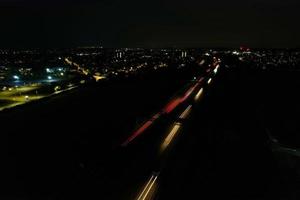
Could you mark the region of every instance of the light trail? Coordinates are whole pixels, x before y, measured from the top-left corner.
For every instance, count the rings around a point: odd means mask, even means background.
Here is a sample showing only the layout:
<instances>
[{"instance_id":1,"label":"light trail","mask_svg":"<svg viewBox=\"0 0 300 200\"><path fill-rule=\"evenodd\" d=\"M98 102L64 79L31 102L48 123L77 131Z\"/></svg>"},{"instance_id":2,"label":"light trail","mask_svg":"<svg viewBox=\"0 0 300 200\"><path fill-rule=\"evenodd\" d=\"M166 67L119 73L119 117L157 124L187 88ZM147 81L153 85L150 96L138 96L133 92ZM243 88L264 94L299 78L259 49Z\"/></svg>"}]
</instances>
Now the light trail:
<instances>
[{"instance_id":1,"label":"light trail","mask_svg":"<svg viewBox=\"0 0 300 200\"><path fill-rule=\"evenodd\" d=\"M138 129L124 142L123 142L121 146L126 146L137 137L141 134L152 125L153 122L149 120L150 121L148 121L145 123Z\"/></svg>"},{"instance_id":2,"label":"light trail","mask_svg":"<svg viewBox=\"0 0 300 200\"><path fill-rule=\"evenodd\" d=\"M180 116L179 119L186 119L186 118L189 114L191 111L192 105L189 105L185 110Z\"/></svg>"},{"instance_id":3,"label":"light trail","mask_svg":"<svg viewBox=\"0 0 300 200\"><path fill-rule=\"evenodd\" d=\"M197 83L187 90L183 96L181 97L179 97L175 99L168 103L166 107L163 109L163 113L168 114L171 112L178 106L182 103L186 101L191 95L194 91L201 83L204 79L204 77L203 77L199 79Z\"/></svg>"},{"instance_id":4,"label":"light trail","mask_svg":"<svg viewBox=\"0 0 300 200\"><path fill-rule=\"evenodd\" d=\"M152 188L153 189L156 183L157 177L158 179L158 175L152 175L148 182L147 183L138 197L137 200L153 199L149 197L153 197L153 192L154 193L156 191L152 191L152 193L151 192ZM148 194L152 194L150 195Z\"/></svg>"},{"instance_id":5,"label":"light trail","mask_svg":"<svg viewBox=\"0 0 300 200\"><path fill-rule=\"evenodd\" d=\"M201 77L198 82L200 84L204 79L204 77Z\"/></svg>"},{"instance_id":6,"label":"light trail","mask_svg":"<svg viewBox=\"0 0 300 200\"><path fill-rule=\"evenodd\" d=\"M194 99L196 101L198 101L202 95L203 93L203 89L202 87L196 95Z\"/></svg>"},{"instance_id":7,"label":"light trail","mask_svg":"<svg viewBox=\"0 0 300 200\"><path fill-rule=\"evenodd\" d=\"M143 133L145 131L152 125L154 121L158 119L161 115L162 114L158 113L154 115L151 119L146 122L140 127L135 131L134 132L126 141L121 144L122 147L126 146L137 137Z\"/></svg>"},{"instance_id":8,"label":"light trail","mask_svg":"<svg viewBox=\"0 0 300 200\"><path fill-rule=\"evenodd\" d=\"M177 98L173 100L167 104L167 105L163 110L163 111L165 114L169 114L171 112L181 103L181 99L179 98Z\"/></svg>"},{"instance_id":9,"label":"light trail","mask_svg":"<svg viewBox=\"0 0 300 200\"><path fill-rule=\"evenodd\" d=\"M220 66L221 65L217 65L215 69L214 70L215 75L217 73Z\"/></svg>"},{"instance_id":10,"label":"light trail","mask_svg":"<svg viewBox=\"0 0 300 200\"><path fill-rule=\"evenodd\" d=\"M168 135L165 139L161 146L161 152L165 151L166 149L169 145L173 139L176 134L179 130L181 126L181 124L180 123L176 123L173 127L169 134Z\"/></svg>"},{"instance_id":11,"label":"light trail","mask_svg":"<svg viewBox=\"0 0 300 200\"><path fill-rule=\"evenodd\" d=\"M146 122L139 128L135 131L134 131L132 135L121 144L121 146L125 147L126 146L140 135L146 131L153 123L153 122L159 118L160 118L161 114L168 114L170 113L177 108L177 107L188 99L199 85L203 82L205 78L203 77L201 77L197 82L197 83L192 86L185 92L183 96L173 99L162 109L161 113L159 113L155 115L149 120Z\"/></svg>"},{"instance_id":12,"label":"light trail","mask_svg":"<svg viewBox=\"0 0 300 200\"><path fill-rule=\"evenodd\" d=\"M210 78L207 82L209 85L212 81L212 78Z\"/></svg>"},{"instance_id":13,"label":"light trail","mask_svg":"<svg viewBox=\"0 0 300 200\"><path fill-rule=\"evenodd\" d=\"M187 100L185 99L188 99L193 92L199 84L200 83L197 83L192 87L185 93L183 97L182 96L180 100L181 102L181 103L185 101Z\"/></svg>"}]
</instances>

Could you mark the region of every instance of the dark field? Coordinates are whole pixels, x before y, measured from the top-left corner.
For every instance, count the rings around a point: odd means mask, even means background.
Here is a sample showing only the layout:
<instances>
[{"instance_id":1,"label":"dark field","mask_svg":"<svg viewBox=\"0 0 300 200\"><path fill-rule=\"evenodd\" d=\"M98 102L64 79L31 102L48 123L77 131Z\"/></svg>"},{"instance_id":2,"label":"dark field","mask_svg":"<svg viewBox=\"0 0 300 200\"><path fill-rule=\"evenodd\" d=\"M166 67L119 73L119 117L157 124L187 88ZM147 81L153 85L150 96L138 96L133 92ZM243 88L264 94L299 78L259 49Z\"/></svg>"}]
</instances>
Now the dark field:
<instances>
[{"instance_id":1,"label":"dark field","mask_svg":"<svg viewBox=\"0 0 300 200\"><path fill-rule=\"evenodd\" d=\"M274 151L271 139L276 138L280 144L293 149L299 147L299 125L297 116L300 108L298 89L300 85L299 72L287 71L260 70L242 67L237 68L223 66L210 85L204 84L204 95L199 102L188 101L169 116L162 119L127 147L119 146L140 124L162 108L174 94L181 90L194 76L203 75L202 71L189 69L181 72L169 71L134 79L88 85L77 90L1 113L1 145L3 154L1 176L2 189L0 196L7 199L135 199L137 195L152 172L160 172L156 192L156 199L299 199L299 158L284 151ZM162 141L178 116L188 104L193 104L193 109L189 118L185 120L173 143L163 156L159 152Z\"/></svg>"}]
</instances>

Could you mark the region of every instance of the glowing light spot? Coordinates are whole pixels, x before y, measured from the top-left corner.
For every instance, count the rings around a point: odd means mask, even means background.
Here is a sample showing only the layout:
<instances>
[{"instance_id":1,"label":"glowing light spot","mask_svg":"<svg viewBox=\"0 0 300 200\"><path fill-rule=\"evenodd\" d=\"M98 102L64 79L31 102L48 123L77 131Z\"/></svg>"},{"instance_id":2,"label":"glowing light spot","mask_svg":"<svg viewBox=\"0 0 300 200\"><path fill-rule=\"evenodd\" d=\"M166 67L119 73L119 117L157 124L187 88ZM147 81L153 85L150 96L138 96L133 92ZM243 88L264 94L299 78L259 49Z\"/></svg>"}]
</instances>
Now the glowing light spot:
<instances>
[{"instance_id":1,"label":"glowing light spot","mask_svg":"<svg viewBox=\"0 0 300 200\"><path fill-rule=\"evenodd\" d=\"M212 82L212 78L210 78L207 83L210 84Z\"/></svg>"}]
</instances>

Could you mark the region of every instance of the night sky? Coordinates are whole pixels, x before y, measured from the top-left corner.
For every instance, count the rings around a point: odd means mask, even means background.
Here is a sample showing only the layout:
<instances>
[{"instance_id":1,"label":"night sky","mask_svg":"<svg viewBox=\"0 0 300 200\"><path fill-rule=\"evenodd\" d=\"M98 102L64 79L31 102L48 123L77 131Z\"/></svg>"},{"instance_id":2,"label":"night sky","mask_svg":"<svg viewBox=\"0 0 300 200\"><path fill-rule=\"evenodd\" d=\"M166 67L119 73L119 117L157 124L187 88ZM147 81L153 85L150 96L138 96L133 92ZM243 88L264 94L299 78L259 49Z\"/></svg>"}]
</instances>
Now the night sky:
<instances>
[{"instance_id":1,"label":"night sky","mask_svg":"<svg viewBox=\"0 0 300 200\"><path fill-rule=\"evenodd\" d=\"M0 48L26 48L38 47L42 48L57 47L92 46L118 47L237 47L244 45L251 47L300 47L300 27L299 23L300 15L300 0L246 0L242 1L232 0L126 0L43 0L36 1L32 0L0 0Z\"/></svg>"}]
</instances>

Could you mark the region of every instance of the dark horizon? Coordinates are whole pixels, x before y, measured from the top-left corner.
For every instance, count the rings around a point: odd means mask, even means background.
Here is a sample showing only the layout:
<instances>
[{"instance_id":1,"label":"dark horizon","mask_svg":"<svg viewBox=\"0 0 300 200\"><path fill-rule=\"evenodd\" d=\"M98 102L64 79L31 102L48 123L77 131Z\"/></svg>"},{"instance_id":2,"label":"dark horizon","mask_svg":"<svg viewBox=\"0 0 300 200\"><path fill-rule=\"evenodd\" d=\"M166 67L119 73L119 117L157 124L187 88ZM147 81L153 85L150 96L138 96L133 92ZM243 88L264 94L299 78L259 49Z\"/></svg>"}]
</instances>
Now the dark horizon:
<instances>
[{"instance_id":1,"label":"dark horizon","mask_svg":"<svg viewBox=\"0 0 300 200\"><path fill-rule=\"evenodd\" d=\"M176 0L152 1L139 1L135 0L125 1L116 0L108 1L99 1L93 0L85 1L79 0L71 2L70 0L58 1L47 1L39 2L31 0L0 1L1 32L0 37L0 48L41 48L89 46L100 46L116 48L121 47L137 47L154 48L170 46L185 47L221 47L234 48L243 45L253 48L300 48L300 29L296 22L300 17L298 10L300 2L295 0L290 0L282 2L266 0L262 2L258 1L244 2L233 0L224 2L219 0L201 2L193 0L183 1Z\"/></svg>"}]
</instances>

